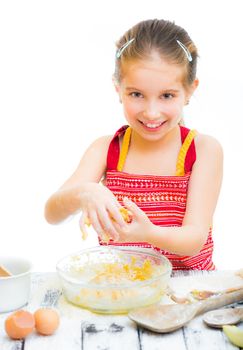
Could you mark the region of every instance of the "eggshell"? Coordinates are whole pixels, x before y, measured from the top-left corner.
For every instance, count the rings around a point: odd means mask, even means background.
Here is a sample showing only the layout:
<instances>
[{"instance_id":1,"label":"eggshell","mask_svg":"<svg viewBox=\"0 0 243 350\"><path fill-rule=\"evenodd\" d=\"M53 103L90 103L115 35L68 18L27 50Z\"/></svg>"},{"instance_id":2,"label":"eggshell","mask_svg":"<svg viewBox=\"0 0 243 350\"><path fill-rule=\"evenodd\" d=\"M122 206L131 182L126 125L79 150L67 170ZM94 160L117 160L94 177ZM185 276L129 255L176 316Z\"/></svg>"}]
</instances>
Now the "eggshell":
<instances>
[{"instance_id":1,"label":"eggshell","mask_svg":"<svg viewBox=\"0 0 243 350\"><path fill-rule=\"evenodd\" d=\"M51 308L42 308L37 310L34 314L36 331L40 334L45 335L49 335L53 334L58 327L59 325L59 315L57 311Z\"/></svg>"},{"instance_id":2,"label":"eggshell","mask_svg":"<svg viewBox=\"0 0 243 350\"><path fill-rule=\"evenodd\" d=\"M24 310L19 310L9 315L5 321L5 328L6 332L10 338L15 339L22 339L24 338L28 335L34 330L35 324L34 316L29 312Z\"/></svg>"}]
</instances>

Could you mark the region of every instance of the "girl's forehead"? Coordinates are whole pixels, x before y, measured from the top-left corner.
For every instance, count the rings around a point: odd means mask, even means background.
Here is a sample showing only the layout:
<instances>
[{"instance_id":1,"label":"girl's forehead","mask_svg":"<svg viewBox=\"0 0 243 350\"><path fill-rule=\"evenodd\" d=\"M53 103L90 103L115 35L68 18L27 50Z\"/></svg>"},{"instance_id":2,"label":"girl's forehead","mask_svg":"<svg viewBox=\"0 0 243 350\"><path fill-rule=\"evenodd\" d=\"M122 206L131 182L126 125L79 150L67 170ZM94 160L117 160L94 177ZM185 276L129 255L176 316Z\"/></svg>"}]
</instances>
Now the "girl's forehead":
<instances>
[{"instance_id":1,"label":"girl's forehead","mask_svg":"<svg viewBox=\"0 0 243 350\"><path fill-rule=\"evenodd\" d=\"M124 62L121 67L122 71L122 85L130 85L132 84L144 86L153 84L160 85L168 89L172 87L182 88L184 75L185 73L183 68L179 65L170 62L159 57L154 57L143 60L132 60ZM139 88L139 86L136 87Z\"/></svg>"}]
</instances>

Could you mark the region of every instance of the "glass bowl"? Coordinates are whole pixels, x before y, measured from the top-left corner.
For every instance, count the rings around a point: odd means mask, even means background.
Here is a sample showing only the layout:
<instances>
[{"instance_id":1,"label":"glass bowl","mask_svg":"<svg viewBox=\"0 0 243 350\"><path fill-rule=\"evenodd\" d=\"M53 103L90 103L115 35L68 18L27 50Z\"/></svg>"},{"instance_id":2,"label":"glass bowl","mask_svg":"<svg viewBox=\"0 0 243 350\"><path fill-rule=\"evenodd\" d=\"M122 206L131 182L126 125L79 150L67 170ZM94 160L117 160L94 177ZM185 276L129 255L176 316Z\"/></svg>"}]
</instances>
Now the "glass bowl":
<instances>
[{"instance_id":1,"label":"glass bowl","mask_svg":"<svg viewBox=\"0 0 243 350\"><path fill-rule=\"evenodd\" d=\"M97 313L116 314L126 313L135 308L150 305L159 301L168 283L171 274L172 268L171 264L167 258L151 249L139 248L102 246L102 247L89 248L62 258L57 264L56 268L62 285L64 295L69 302Z\"/></svg>"}]
</instances>

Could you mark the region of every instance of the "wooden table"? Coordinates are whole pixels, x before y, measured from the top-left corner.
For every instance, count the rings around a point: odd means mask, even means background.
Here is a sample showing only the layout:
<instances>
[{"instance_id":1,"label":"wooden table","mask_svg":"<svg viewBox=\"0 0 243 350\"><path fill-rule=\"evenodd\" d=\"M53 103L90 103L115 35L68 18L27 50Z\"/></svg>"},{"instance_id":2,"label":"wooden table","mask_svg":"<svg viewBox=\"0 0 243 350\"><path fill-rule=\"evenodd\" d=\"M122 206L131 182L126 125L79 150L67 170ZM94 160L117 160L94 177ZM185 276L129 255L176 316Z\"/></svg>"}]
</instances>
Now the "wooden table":
<instances>
[{"instance_id":1,"label":"wooden table","mask_svg":"<svg viewBox=\"0 0 243 350\"><path fill-rule=\"evenodd\" d=\"M170 350L229 350L238 348L229 343L226 337L221 330L208 328L203 322L201 316L197 317L181 329L169 334L157 334L138 327L125 315L99 315L72 305L67 302L62 294L61 287L56 273L34 273L32 276L32 289L30 302L25 308L32 312L41 306L53 306L58 308L61 316L61 323L56 333L51 336L44 336L38 335L34 332L24 340L15 341L8 338L4 330L4 322L8 314L0 314L0 350L79 350L159 350L163 349ZM203 273L188 272L183 274L173 273L172 283L176 281L180 284L184 277L184 285L189 283L200 275L199 287L202 283L202 278L210 273L205 272ZM213 272L214 275L221 281L222 272Z\"/></svg>"}]
</instances>

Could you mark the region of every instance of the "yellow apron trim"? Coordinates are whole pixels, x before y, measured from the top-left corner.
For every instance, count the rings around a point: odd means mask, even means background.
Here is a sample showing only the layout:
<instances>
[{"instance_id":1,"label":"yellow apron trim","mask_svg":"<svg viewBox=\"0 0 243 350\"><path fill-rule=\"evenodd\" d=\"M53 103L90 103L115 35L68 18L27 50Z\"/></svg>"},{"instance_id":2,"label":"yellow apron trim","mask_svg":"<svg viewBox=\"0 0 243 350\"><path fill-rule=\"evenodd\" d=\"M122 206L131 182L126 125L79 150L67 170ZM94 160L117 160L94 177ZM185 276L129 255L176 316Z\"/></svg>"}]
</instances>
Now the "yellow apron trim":
<instances>
[{"instance_id":1,"label":"yellow apron trim","mask_svg":"<svg viewBox=\"0 0 243 350\"><path fill-rule=\"evenodd\" d=\"M177 159L176 172L176 176L181 176L185 175L185 169L184 164L185 166L185 160L187 152L193 140L196 135L196 130L190 130L190 131L185 139L181 148Z\"/></svg>"},{"instance_id":2,"label":"yellow apron trim","mask_svg":"<svg viewBox=\"0 0 243 350\"><path fill-rule=\"evenodd\" d=\"M125 163L126 157L127 155L130 142L131 132L132 130L130 126L126 129L126 130L124 135L122 145L118 163L117 168L118 171L122 171L123 168Z\"/></svg>"},{"instance_id":3,"label":"yellow apron trim","mask_svg":"<svg viewBox=\"0 0 243 350\"><path fill-rule=\"evenodd\" d=\"M185 160L187 152L191 144L191 143L196 135L196 130L190 130L190 131L185 139L181 148L177 159L176 172L176 176L181 176L185 175L185 169L184 164L185 166ZM117 168L118 171L122 171L122 170L124 166L129 147L131 135L131 131L132 131L131 127L128 127L125 132L123 139L121 150L118 163Z\"/></svg>"}]
</instances>

